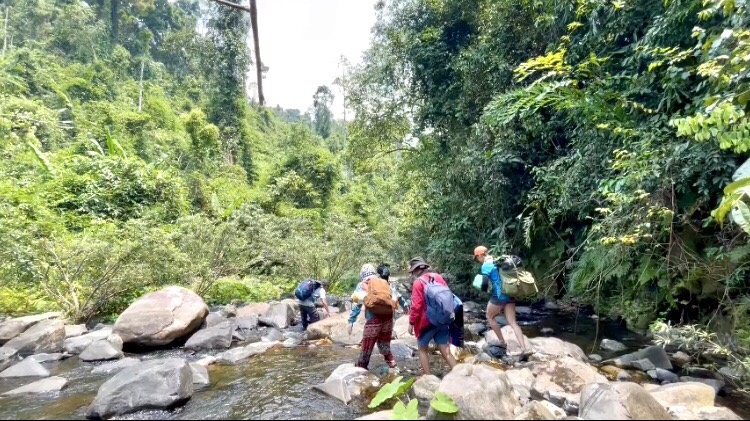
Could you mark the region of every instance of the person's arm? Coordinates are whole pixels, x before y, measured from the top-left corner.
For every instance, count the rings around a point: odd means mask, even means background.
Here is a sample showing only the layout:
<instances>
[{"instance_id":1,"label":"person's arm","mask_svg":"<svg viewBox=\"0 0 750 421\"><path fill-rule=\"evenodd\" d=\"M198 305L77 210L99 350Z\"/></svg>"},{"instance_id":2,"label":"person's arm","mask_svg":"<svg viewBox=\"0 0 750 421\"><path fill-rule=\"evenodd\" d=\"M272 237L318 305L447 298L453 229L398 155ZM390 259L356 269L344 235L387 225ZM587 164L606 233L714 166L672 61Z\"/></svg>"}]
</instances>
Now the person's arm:
<instances>
[{"instance_id":1,"label":"person's arm","mask_svg":"<svg viewBox=\"0 0 750 421\"><path fill-rule=\"evenodd\" d=\"M322 304L325 309L328 316L329 317L331 317L331 315L328 304L327 305L326 293L325 289L321 288L320 296Z\"/></svg>"},{"instance_id":2,"label":"person's arm","mask_svg":"<svg viewBox=\"0 0 750 421\"><path fill-rule=\"evenodd\" d=\"M417 323L423 309L424 305L424 284L422 280L419 279L414 281L412 290L411 303L411 307L409 315L409 332L413 334L415 324Z\"/></svg>"}]
</instances>

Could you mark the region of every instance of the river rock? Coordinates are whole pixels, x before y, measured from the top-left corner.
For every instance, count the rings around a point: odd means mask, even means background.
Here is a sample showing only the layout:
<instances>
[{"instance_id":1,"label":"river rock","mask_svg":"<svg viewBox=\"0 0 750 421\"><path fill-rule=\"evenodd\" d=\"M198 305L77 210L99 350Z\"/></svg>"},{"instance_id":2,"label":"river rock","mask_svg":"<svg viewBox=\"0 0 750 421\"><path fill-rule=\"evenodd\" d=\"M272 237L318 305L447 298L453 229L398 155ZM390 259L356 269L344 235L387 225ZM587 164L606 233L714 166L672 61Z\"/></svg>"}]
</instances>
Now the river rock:
<instances>
[{"instance_id":1,"label":"river rock","mask_svg":"<svg viewBox=\"0 0 750 421\"><path fill-rule=\"evenodd\" d=\"M640 420L651 419L670 420L671 416L662 405L640 386L634 383L593 383L585 386L581 392L579 416L584 419L603 420L629 420L633 419Z\"/></svg>"},{"instance_id":2,"label":"river rock","mask_svg":"<svg viewBox=\"0 0 750 421\"><path fill-rule=\"evenodd\" d=\"M27 355L39 353L56 353L62 351L65 338L65 332L64 323L59 320L42 320L32 326L21 334L7 342L4 347L17 350L20 355Z\"/></svg>"},{"instance_id":3,"label":"river rock","mask_svg":"<svg viewBox=\"0 0 750 421\"><path fill-rule=\"evenodd\" d=\"M383 410L385 411L380 411L364 416L354 419L357 420L389 420L393 419L393 410Z\"/></svg>"},{"instance_id":4,"label":"river rock","mask_svg":"<svg viewBox=\"0 0 750 421\"><path fill-rule=\"evenodd\" d=\"M646 359L642 359L634 361L631 364L634 369L640 370L646 372L650 370L655 370L656 367L654 365L650 360Z\"/></svg>"},{"instance_id":5,"label":"river rock","mask_svg":"<svg viewBox=\"0 0 750 421\"><path fill-rule=\"evenodd\" d=\"M0 323L0 345L2 345L24 332L29 328L39 322L44 320L60 318L61 313L54 312L52 313L47 313L10 319Z\"/></svg>"},{"instance_id":6,"label":"river rock","mask_svg":"<svg viewBox=\"0 0 750 421\"><path fill-rule=\"evenodd\" d=\"M274 347L281 344L277 341L272 342L260 342L251 344L244 347L235 348L216 355L217 361L232 364L234 364L256 355L262 354Z\"/></svg>"},{"instance_id":7,"label":"river rock","mask_svg":"<svg viewBox=\"0 0 750 421\"><path fill-rule=\"evenodd\" d=\"M144 296L138 299L119 316L113 329L113 333L117 334L123 339L124 343L142 346L160 346L167 345L180 338L187 336L199 328L208 313L208 308L202 298L189 290L178 286L171 286Z\"/></svg>"},{"instance_id":8,"label":"river rock","mask_svg":"<svg viewBox=\"0 0 750 421\"><path fill-rule=\"evenodd\" d=\"M279 329L285 329L291 325L295 318L295 314L294 307L287 302L280 302L271 305L268 311L264 315L259 318L259 324L262 325L272 327Z\"/></svg>"},{"instance_id":9,"label":"river rock","mask_svg":"<svg viewBox=\"0 0 750 421\"><path fill-rule=\"evenodd\" d=\"M459 364L449 373L443 379L437 391L445 393L453 399L459 409L454 419L510 419L514 417L514 408L520 405L514 394L512 387L505 374L501 371L485 365L477 365ZM435 419L440 415L431 407L427 415L427 419Z\"/></svg>"},{"instance_id":10,"label":"river rock","mask_svg":"<svg viewBox=\"0 0 750 421\"><path fill-rule=\"evenodd\" d=\"M679 381L684 382L693 382L702 383L711 386L714 390L717 395L725 386L725 382L720 380L714 379L697 378L688 376L679 377Z\"/></svg>"},{"instance_id":11,"label":"river rock","mask_svg":"<svg viewBox=\"0 0 750 421\"><path fill-rule=\"evenodd\" d=\"M210 312L212 313L209 313L204 322L204 324L205 328L209 328L223 323L228 322L227 318L220 314L215 312Z\"/></svg>"},{"instance_id":12,"label":"river rock","mask_svg":"<svg viewBox=\"0 0 750 421\"><path fill-rule=\"evenodd\" d=\"M415 397L420 400L424 402L428 402L432 400L436 391L437 391L440 385L441 380L434 375L423 375L413 384L412 389Z\"/></svg>"},{"instance_id":13,"label":"river rock","mask_svg":"<svg viewBox=\"0 0 750 421\"><path fill-rule=\"evenodd\" d=\"M192 335L185 345L185 349L196 350L229 349L232 343L232 336L234 329L233 323L225 319L224 321L216 325L198 331Z\"/></svg>"},{"instance_id":14,"label":"river rock","mask_svg":"<svg viewBox=\"0 0 750 421\"><path fill-rule=\"evenodd\" d=\"M270 308L270 304L266 303L252 303L242 307L236 309L236 318L247 317L258 317L263 315L267 313Z\"/></svg>"},{"instance_id":15,"label":"river rock","mask_svg":"<svg viewBox=\"0 0 750 421\"><path fill-rule=\"evenodd\" d=\"M121 371L101 386L94 401L86 412L87 418L103 418L130 413L143 409L165 409L174 407L189 400L193 393L193 381L191 368L185 360L176 358L170 358L146 361Z\"/></svg>"},{"instance_id":16,"label":"river rock","mask_svg":"<svg viewBox=\"0 0 750 421\"><path fill-rule=\"evenodd\" d=\"M217 362L217 358L213 356L207 356L195 362L195 364L201 365L205 367L207 367Z\"/></svg>"},{"instance_id":17,"label":"river rock","mask_svg":"<svg viewBox=\"0 0 750 421\"><path fill-rule=\"evenodd\" d=\"M693 411L693 417L687 419L712 420L741 420L742 418L731 410L727 408L723 407L703 407Z\"/></svg>"},{"instance_id":18,"label":"river rock","mask_svg":"<svg viewBox=\"0 0 750 421\"><path fill-rule=\"evenodd\" d=\"M324 383L314 386L314 389L318 390L347 404L354 398L362 396L366 391L378 384L377 377L365 369L357 367L350 363L346 363L341 365L335 369L333 373L328 377Z\"/></svg>"},{"instance_id":19,"label":"river rock","mask_svg":"<svg viewBox=\"0 0 750 421\"><path fill-rule=\"evenodd\" d=\"M589 360L594 363L599 363L603 361L603 359L600 355L596 354L592 354L588 356L588 358Z\"/></svg>"},{"instance_id":20,"label":"river rock","mask_svg":"<svg viewBox=\"0 0 750 421\"><path fill-rule=\"evenodd\" d=\"M574 344L566 342L554 337L538 337L529 339L530 344L532 345L537 353L549 356L553 358L567 357L571 357L583 362L587 360L586 355L581 348Z\"/></svg>"},{"instance_id":21,"label":"river rock","mask_svg":"<svg viewBox=\"0 0 750 421\"><path fill-rule=\"evenodd\" d=\"M64 341L63 348L65 352L72 354L77 355L84 351L90 344L96 341L105 340L112 334L112 328L104 328L102 329L76 337L69 338Z\"/></svg>"},{"instance_id":22,"label":"river rock","mask_svg":"<svg viewBox=\"0 0 750 421\"><path fill-rule=\"evenodd\" d=\"M734 368L725 366L718 370L718 374L729 380L733 381L737 381L741 379L743 375L742 371Z\"/></svg>"},{"instance_id":23,"label":"river rock","mask_svg":"<svg viewBox=\"0 0 750 421\"><path fill-rule=\"evenodd\" d=\"M88 330L84 324L78 325L65 325L65 339L73 337L77 337L82 335L88 332Z\"/></svg>"},{"instance_id":24,"label":"river rock","mask_svg":"<svg viewBox=\"0 0 750 421\"><path fill-rule=\"evenodd\" d=\"M204 366L196 363L189 363L192 374L192 378L193 384L202 385L206 385L210 384L208 369Z\"/></svg>"},{"instance_id":25,"label":"river rock","mask_svg":"<svg viewBox=\"0 0 750 421\"><path fill-rule=\"evenodd\" d=\"M675 363L677 366L681 367L686 365L692 362L693 358L689 355L682 351L678 351L672 355L672 359Z\"/></svg>"},{"instance_id":26,"label":"river rock","mask_svg":"<svg viewBox=\"0 0 750 421\"><path fill-rule=\"evenodd\" d=\"M363 310L354 325L352 334L348 335L348 314L338 314L310 325L307 330L309 340L328 339L335 343L343 345L356 345L361 343L364 327L365 319ZM403 339L399 334L398 338ZM408 325L408 316L403 316L407 318Z\"/></svg>"},{"instance_id":27,"label":"river rock","mask_svg":"<svg viewBox=\"0 0 750 421\"><path fill-rule=\"evenodd\" d=\"M596 369L572 357L564 357L545 364L537 364L532 371L536 376L535 383L532 387L532 391L536 398L546 399L550 399L549 389L555 389L561 390L567 393L579 393L586 384L591 383L606 383L607 379L602 375L598 373ZM550 387L550 385L557 385L558 387Z\"/></svg>"},{"instance_id":28,"label":"river rock","mask_svg":"<svg viewBox=\"0 0 750 421\"><path fill-rule=\"evenodd\" d=\"M60 361L66 357L61 353L57 353L49 354L44 353L40 354L37 354L26 357L40 363L51 362L56 361Z\"/></svg>"},{"instance_id":29,"label":"river rock","mask_svg":"<svg viewBox=\"0 0 750 421\"><path fill-rule=\"evenodd\" d=\"M3 395L37 394L55 392L61 391L68 383L67 379L60 377L51 377L49 378L40 380L16 389L3 393Z\"/></svg>"},{"instance_id":30,"label":"river rock","mask_svg":"<svg viewBox=\"0 0 750 421\"><path fill-rule=\"evenodd\" d=\"M673 383L679 381L679 376L674 373L670 371L659 368L655 368L657 369L650 370L646 373L652 378L661 382L666 382Z\"/></svg>"},{"instance_id":31,"label":"river rock","mask_svg":"<svg viewBox=\"0 0 750 421\"><path fill-rule=\"evenodd\" d=\"M16 360L17 351L14 349L0 347L0 372L1 372L13 364Z\"/></svg>"},{"instance_id":32,"label":"river rock","mask_svg":"<svg viewBox=\"0 0 750 421\"><path fill-rule=\"evenodd\" d=\"M243 317L238 317L235 319L236 329L244 334L257 328L258 326L258 316L247 316Z\"/></svg>"},{"instance_id":33,"label":"river rock","mask_svg":"<svg viewBox=\"0 0 750 421\"><path fill-rule=\"evenodd\" d=\"M94 368L92 371L92 374L104 374L115 373L127 368L137 365L142 361L136 358L125 358L118 361L107 363Z\"/></svg>"},{"instance_id":34,"label":"river rock","mask_svg":"<svg viewBox=\"0 0 750 421\"><path fill-rule=\"evenodd\" d=\"M616 352L620 352L626 350L627 348L625 345L617 341L608 339L603 339L600 344L600 348L606 351Z\"/></svg>"},{"instance_id":35,"label":"river rock","mask_svg":"<svg viewBox=\"0 0 750 421\"><path fill-rule=\"evenodd\" d=\"M523 339L524 343L522 347L512 327L508 326L503 326L501 329L501 334L506 345L506 351L507 355L514 357L520 356L526 353L534 352L534 350L528 339L524 334Z\"/></svg>"},{"instance_id":36,"label":"river rock","mask_svg":"<svg viewBox=\"0 0 750 421\"><path fill-rule=\"evenodd\" d=\"M521 404L525 404L531 399L531 389L535 379L533 373L527 368L508 370L505 373L513 389Z\"/></svg>"},{"instance_id":37,"label":"river rock","mask_svg":"<svg viewBox=\"0 0 750 421\"><path fill-rule=\"evenodd\" d=\"M626 370L622 370L616 375L616 380L622 382L627 382L632 381L632 377L630 373L629 374Z\"/></svg>"},{"instance_id":38,"label":"river rock","mask_svg":"<svg viewBox=\"0 0 750 421\"><path fill-rule=\"evenodd\" d=\"M636 352L624 355L614 359L604 361L604 364L614 365L621 368L633 368L632 363L637 360L648 359L655 367L667 370L671 370L673 367L664 349L660 346L651 346Z\"/></svg>"},{"instance_id":39,"label":"river rock","mask_svg":"<svg viewBox=\"0 0 750 421\"><path fill-rule=\"evenodd\" d=\"M517 415L512 419L516 420L556 420L557 418L542 402L536 401L532 401L525 405L521 408L518 415Z\"/></svg>"},{"instance_id":40,"label":"river rock","mask_svg":"<svg viewBox=\"0 0 750 421\"><path fill-rule=\"evenodd\" d=\"M276 329L269 329L266 333L261 339L262 341L267 342L281 341L284 337L282 332Z\"/></svg>"},{"instance_id":41,"label":"river rock","mask_svg":"<svg viewBox=\"0 0 750 421\"><path fill-rule=\"evenodd\" d=\"M302 341L298 338L291 337L283 341L282 346L285 348L293 348L298 346L301 345Z\"/></svg>"},{"instance_id":42,"label":"river rock","mask_svg":"<svg viewBox=\"0 0 750 421\"><path fill-rule=\"evenodd\" d=\"M402 340L395 340L391 342L391 351L396 359L407 360L413 359L416 355L416 350L411 346Z\"/></svg>"},{"instance_id":43,"label":"river rock","mask_svg":"<svg viewBox=\"0 0 750 421\"><path fill-rule=\"evenodd\" d=\"M91 343L79 356L79 359L86 362L112 360L124 357L121 348L117 350L116 346L107 340L102 340Z\"/></svg>"},{"instance_id":44,"label":"river rock","mask_svg":"<svg viewBox=\"0 0 750 421\"><path fill-rule=\"evenodd\" d=\"M50 377L50 372L37 362L32 359L27 358L22 361L1 372L0 373L0 378L29 377Z\"/></svg>"},{"instance_id":45,"label":"river rock","mask_svg":"<svg viewBox=\"0 0 750 421\"><path fill-rule=\"evenodd\" d=\"M691 410L708 406L714 406L715 397L716 393L713 387L702 383L690 382L685 382L681 383L673 383L659 387L649 392L657 401L667 408L674 406L683 406Z\"/></svg>"}]
</instances>

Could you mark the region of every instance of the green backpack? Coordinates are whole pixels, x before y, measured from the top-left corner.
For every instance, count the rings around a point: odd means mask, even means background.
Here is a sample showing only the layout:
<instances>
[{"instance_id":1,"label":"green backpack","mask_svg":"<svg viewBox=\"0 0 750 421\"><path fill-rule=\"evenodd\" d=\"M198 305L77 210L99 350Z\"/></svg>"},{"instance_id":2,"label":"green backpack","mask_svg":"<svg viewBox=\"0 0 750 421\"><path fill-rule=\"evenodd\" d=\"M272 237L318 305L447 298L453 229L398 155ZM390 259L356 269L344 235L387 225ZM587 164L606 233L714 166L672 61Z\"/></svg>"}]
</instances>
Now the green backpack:
<instances>
[{"instance_id":1,"label":"green backpack","mask_svg":"<svg viewBox=\"0 0 750 421\"><path fill-rule=\"evenodd\" d=\"M518 299L525 299L538 293L538 289L533 275L529 272L522 269L514 269L516 270L504 271L499 271L502 279L502 294Z\"/></svg>"}]
</instances>

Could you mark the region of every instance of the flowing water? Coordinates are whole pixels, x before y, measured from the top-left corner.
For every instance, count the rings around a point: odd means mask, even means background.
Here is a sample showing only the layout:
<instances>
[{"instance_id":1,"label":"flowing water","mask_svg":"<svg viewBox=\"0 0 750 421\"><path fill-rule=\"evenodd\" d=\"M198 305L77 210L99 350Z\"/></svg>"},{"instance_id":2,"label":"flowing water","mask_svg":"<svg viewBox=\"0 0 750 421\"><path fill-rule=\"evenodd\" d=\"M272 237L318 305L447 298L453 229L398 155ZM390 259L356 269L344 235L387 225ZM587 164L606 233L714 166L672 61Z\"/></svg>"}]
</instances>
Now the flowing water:
<instances>
[{"instance_id":1,"label":"flowing water","mask_svg":"<svg viewBox=\"0 0 750 421\"><path fill-rule=\"evenodd\" d=\"M345 405L314 390L311 386L322 382L339 364L356 361L358 350L336 346L321 346L310 348L304 346L293 349L276 349L235 366L214 365L209 367L210 385L199 388L185 406L172 411L144 411L122 417L124 419L352 419L370 412L360 403ZM53 373L69 379L69 385L60 393L14 397L0 397L0 419L82 419L89 404L93 401L98 389L112 374L90 374L95 364L82 363L76 357L59 362L43 364ZM613 322L596 323L590 316L561 314L535 308L532 315L519 315L519 320L528 336L539 336L542 328L553 328L554 336L581 346L586 353L590 353L596 337L615 339L636 350L646 343L645 339ZM171 350L139 355L143 359L179 357L194 361L208 354L204 353L193 354L180 350ZM731 408L747 419L750 406L747 398L718 398L718 403ZM0 379L0 393L31 383L31 379ZM415 360L399 363L405 376L418 374ZM375 351L370 367L375 370L384 367L382 357ZM432 362L437 375L442 375L444 371L442 361L436 357ZM612 355L596 350L605 358Z\"/></svg>"}]
</instances>

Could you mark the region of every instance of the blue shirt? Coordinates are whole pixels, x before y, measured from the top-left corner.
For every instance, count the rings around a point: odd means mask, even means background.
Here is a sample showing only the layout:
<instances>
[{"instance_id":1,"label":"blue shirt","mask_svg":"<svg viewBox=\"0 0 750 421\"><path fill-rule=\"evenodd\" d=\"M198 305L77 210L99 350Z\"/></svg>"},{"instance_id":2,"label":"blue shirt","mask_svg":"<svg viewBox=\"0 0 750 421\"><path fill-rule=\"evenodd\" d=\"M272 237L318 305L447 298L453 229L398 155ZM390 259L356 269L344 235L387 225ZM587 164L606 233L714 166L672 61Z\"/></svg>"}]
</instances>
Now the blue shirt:
<instances>
[{"instance_id":1,"label":"blue shirt","mask_svg":"<svg viewBox=\"0 0 750 421\"><path fill-rule=\"evenodd\" d=\"M489 277L492 283L492 296L498 300L502 301L506 301L511 298L502 293L502 279L497 268L492 261L483 263L481 269L481 273Z\"/></svg>"}]
</instances>

